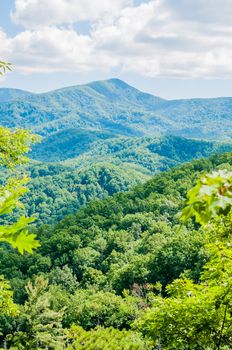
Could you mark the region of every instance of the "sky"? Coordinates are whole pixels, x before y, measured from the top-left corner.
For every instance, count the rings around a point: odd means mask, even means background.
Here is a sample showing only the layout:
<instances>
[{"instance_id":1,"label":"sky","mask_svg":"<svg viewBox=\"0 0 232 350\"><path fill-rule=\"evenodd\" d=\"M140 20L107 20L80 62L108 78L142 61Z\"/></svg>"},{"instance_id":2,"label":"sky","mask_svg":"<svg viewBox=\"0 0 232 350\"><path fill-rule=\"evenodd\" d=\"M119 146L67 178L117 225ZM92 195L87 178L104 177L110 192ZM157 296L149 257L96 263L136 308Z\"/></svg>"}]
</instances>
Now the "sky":
<instances>
[{"instance_id":1,"label":"sky","mask_svg":"<svg viewBox=\"0 0 232 350\"><path fill-rule=\"evenodd\" d=\"M108 79L117 77L140 89L162 97L171 99L180 98L232 96L232 0L39 0L0 0L0 59L13 63L13 72L0 79L0 87L11 87L37 92L43 92L62 87L87 83L91 81Z\"/></svg>"}]
</instances>

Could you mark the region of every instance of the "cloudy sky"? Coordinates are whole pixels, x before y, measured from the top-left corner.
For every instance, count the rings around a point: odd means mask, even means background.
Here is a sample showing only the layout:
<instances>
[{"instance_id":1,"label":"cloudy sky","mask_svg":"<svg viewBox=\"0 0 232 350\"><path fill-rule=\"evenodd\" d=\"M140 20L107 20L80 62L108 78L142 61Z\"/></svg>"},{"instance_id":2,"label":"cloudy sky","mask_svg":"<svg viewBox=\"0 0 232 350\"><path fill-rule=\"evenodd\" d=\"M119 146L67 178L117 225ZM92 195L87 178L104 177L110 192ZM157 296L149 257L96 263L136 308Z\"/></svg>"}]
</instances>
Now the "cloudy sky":
<instances>
[{"instance_id":1,"label":"cloudy sky","mask_svg":"<svg viewBox=\"0 0 232 350\"><path fill-rule=\"evenodd\" d=\"M232 0L40 0L0 0L0 58L14 63L14 72L9 74L0 81L0 86L23 88L34 91L45 91L65 86L84 83L94 80L118 77L141 89L166 98L232 96Z\"/></svg>"}]
</instances>

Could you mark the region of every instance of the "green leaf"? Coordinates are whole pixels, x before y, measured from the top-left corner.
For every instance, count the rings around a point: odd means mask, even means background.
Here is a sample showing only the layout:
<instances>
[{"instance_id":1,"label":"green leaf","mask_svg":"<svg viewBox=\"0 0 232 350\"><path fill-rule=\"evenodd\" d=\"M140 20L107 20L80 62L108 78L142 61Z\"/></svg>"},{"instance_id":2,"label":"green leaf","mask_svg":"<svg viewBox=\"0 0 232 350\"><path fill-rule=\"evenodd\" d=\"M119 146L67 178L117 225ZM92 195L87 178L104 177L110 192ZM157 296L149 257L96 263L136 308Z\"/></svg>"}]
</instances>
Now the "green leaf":
<instances>
[{"instance_id":1,"label":"green leaf","mask_svg":"<svg viewBox=\"0 0 232 350\"><path fill-rule=\"evenodd\" d=\"M22 216L17 222L11 225L1 226L0 227L0 241L4 241L10 243L13 247L18 249L20 253L24 254L24 250L32 254L33 250L40 246L39 242L36 240L36 236L33 234L29 234L26 228L28 224L33 222L35 220L32 218L26 218Z\"/></svg>"}]
</instances>

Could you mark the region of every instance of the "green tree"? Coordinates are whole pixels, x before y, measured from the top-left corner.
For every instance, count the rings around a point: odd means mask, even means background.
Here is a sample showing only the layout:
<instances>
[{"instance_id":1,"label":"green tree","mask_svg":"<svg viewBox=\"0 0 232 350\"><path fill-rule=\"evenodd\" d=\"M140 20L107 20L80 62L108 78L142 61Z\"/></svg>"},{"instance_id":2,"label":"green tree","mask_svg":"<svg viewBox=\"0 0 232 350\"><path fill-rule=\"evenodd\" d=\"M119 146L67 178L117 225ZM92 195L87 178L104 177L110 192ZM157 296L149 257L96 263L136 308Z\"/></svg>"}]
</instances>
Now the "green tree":
<instances>
[{"instance_id":1,"label":"green tree","mask_svg":"<svg viewBox=\"0 0 232 350\"><path fill-rule=\"evenodd\" d=\"M58 267L54 268L48 275L49 280L50 284L55 285L57 285L61 287L69 293L73 294L77 289L79 284L77 281L76 276L74 275L72 270L66 265L62 268L62 269Z\"/></svg>"},{"instance_id":2,"label":"green tree","mask_svg":"<svg viewBox=\"0 0 232 350\"><path fill-rule=\"evenodd\" d=\"M5 280L3 276L0 276L0 314L3 315L3 314L6 316L16 316L18 313L18 309L16 305L14 304L13 299L13 292L11 291L10 284Z\"/></svg>"},{"instance_id":3,"label":"green tree","mask_svg":"<svg viewBox=\"0 0 232 350\"><path fill-rule=\"evenodd\" d=\"M48 287L48 281L43 279L42 277L37 277L35 281L34 286L30 281L26 288L28 295L28 299L22 308L20 313L18 330L12 337L12 345L17 347L17 349L22 349L26 350L39 349L56 350L64 348L64 333L61 322L63 315L62 311L57 312L51 309L51 302L49 298Z\"/></svg>"},{"instance_id":4,"label":"green tree","mask_svg":"<svg viewBox=\"0 0 232 350\"><path fill-rule=\"evenodd\" d=\"M86 290L77 290L75 294L70 296L64 305L65 309L64 322L65 326L69 327L73 324L79 325L88 330L97 326L102 325L106 327L125 328L129 328L132 321L140 315L143 302L140 298L129 295L125 293L124 297L118 296L111 292L101 291L97 291L93 289L88 289ZM53 298L58 298L58 295L54 295ZM57 303L56 299L53 303Z\"/></svg>"},{"instance_id":5,"label":"green tree","mask_svg":"<svg viewBox=\"0 0 232 350\"><path fill-rule=\"evenodd\" d=\"M187 205L182 213L182 220L187 220L192 216L203 225L202 233L205 237L205 246L209 255L209 260L205 265L199 283L195 283L188 278L182 277L170 284L166 289L168 297L164 298L158 296L152 309L148 311L140 325L142 330L153 339L155 346L162 344L164 349L187 349L195 350L202 349L206 350L210 349L219 350L232 345L232 229L232 173L227 171L218 171L203 177L188 194Z\"/></svg>"},{"instance_id":6,"label":"green tree","mask_svg":"<svg viewBox=\"0 0 232 350\"><path fill-rule=\"evenodd\" d=\"M149 342L142 339L141 335L135 332L123 330L122 331L112 328L113 327L107 328L99 327L90 331L86 331L82 328L78 326L73 326L69 332L69 338L73 344L67 347L70 350L132 350L151 350L152 348Z\"/></svg>"}]
</instances>

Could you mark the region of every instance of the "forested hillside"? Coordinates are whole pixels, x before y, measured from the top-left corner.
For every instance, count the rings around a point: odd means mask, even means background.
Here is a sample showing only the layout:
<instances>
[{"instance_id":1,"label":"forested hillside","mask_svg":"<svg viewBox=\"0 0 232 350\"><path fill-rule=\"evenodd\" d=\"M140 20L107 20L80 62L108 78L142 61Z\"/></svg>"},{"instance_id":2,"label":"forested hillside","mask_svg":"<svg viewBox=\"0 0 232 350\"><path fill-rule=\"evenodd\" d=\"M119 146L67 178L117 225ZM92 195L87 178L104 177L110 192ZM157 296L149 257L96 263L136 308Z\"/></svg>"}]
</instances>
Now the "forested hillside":
<instances>
[{"instance_id":1,"label":"forested hillside","mask_svg":"<svg viewBox=\"0 0 232 350\"><path fill-rule=\"evenodd\" d=\"M133 135L142 134L142 132L136 130L136 124L141 124L146 117L143 112L150 113L154 107L160 105L163 100L148 94L143 93L136 89L117 79L110 79L112 80L86 84L88 85L70 87L42 94L31 96L20 101L16 101L11 103L2 103L0 106L0 113L3 117L1 122L5 126L12 127L19 126L31 129L44 135L69 128L78 128L103 130L107 130L120 135Z\"/></svg>"},{"instance_id":2,"label":"forested hillside","mask_svg":"<svg viewBox=\"0 0 232 350\"><path fill-rule=\"evenodd\" d=\"M56 133L46 137L43 137L40 143L37 143L33 148L33 150L30 154L31 158L41 161L46 162L53 162L62 161L67 159L76 157L84 153L89 151L94 148L97 141L103 141L109 139L113 141L115 134L105 131L93 131L81 129L67 129L67 130Z\"/></svg>"},{"instance_id":3,"label":"forested hillside","mask_svg":"<svg viewBox=\"0 0 232 350\"><path fill-rule=\"evenodd\" d=\"M74 164L79 167L86 166L86 164L92 164L97 161L108 160L112 163L117 164L125 164L128 168L139 169L143 172L153 176L157 172L166 170L171 167L195 158L206 157L214 153L223 153L231 150L232 143L220 143L195 140L171 136L167 136L165 137L149 137L117 138L95 143L89 152L83 154L75 159L66 160L65 164Z\"/></svg>"},{"instance_id":4,"label":"forested hillside","mask_svg":"<svg viewBox=\"0 0 232 350\"><path fill-rule=\"evenodd\" d=\"M25 127L45 136L53 134L52 140L57 137L59 143L59 132L64 130L77 129L94 130L100 132L109 132L116 135L137 136L169 134L192 138L219 140L231 139L232 132L231 119L232 98L173 100L165 100L142 92L117 79L106 80L78 86L70 87L46 93L29 95L20 100L6 101L4 97L6 92L2 90L3 99L0 105L1 124L10 127Z\"/></svg>"},{"instance_id":5,"label":"forested hillside","mask_svg":"<svg viewBox=\"0 0 232 350\"><path fill-rule=\"evenodd\" d=\"M69 159L74 153L76 147L71 147L71 140L75 141L75 136L70 133L70 142L66 143L66 139L60 139L61 147L53 148L41 146L37 146L31 156L35 158L41 158L46 160L67 159L64 163L46 163L32 162L28 167L28 173L31 179L29 183L30 192L24 196L23 201L26 207L19 212L36 218L36 226L45 223L54 223L62 219L65 215L75 213L92 199L104 198L115 193L128 190L135 185L144 182L158 173L169 169L186 161L202 157L206 157L212 154L232 150L232 144L208 142L171 137L156 138L152 137L136 138L118 138L101 141L95 141L95 133L90 137L86 138L86 133L79 133L77 138L80 142L79 153L83 149L79 157ZM62 153L61 148L67 149L66 154ZM82 141L84 137L88 145ZM90 148L91 150L84 152L84 150Z\"/></svg>"},{"instance_id":6,"label":"forested hillside","mask_svg":"<svg viewBox=\"0 0 232 350\"><path fill-rule=\"evenodd\" d=\"M127 162L132 166L137 164L149 171L153 172L159 170L164 170L168 167L189 160L193 158L207 156L212 153L221 152L225 152L231 150L232 143L228 142L223 142L219 143L200 140L195 140L171 136L155 137L112 137L112 134L106 133L92 132L79 129L80 130L69 130L59 133L59 138L54 135L43 139L41 143L37 143L30 154L33 159L45 162L54 162L68 160L67 164L75 164L81 167L85 165L108 160L114 163Z\"/></svg>"},{"instance_id":7,"label":"forested hillside","mask_svg":"<svg viewBox=\"0 0 232 350\"><path fill-rule=\"evenodd\" d=\"M131 342L131 349L155 349L154 344L137 333L132 334L124 330L134 329L134 321L139 320L155 300L157 291L164 292L165 286L184 273L195 281L198 281L203 266L208 259L208 254L204 247L204 236L196 223L192 222L180 225L179 214L184 205L187 191L193 186L198 177L218 168L228 170L232 168L232 154L222 154L206 159L196 160L158 175L144 184L139 185L128 192L116 194L103 200L94 201L76 215L67 217L55 226L44 226L35 231L42 246L32 255L21 255L14 250L6 247L0 251L0 264L2 273L8 278L15 291L15 300L22 304L27 298L24 286L30 279L35 280L36 275L41 276L28 291L29 298L24 307L25 312L32 312L28 306L34 301L33 309L38 310L40 301L50 306L50 313L54 312L64 327L69 327L74 323L82 328L73 328L72 334L76 334L77 342L83 339L83 345L88 338L91 344L100 337L101 341L106 337L113 342L114 335L120 337L120 330L124 329L123 339ZM29 339L29 335L22 318L12 319L1 315L2 333L2 341L8 333L8 345L20 339ZM108 338L103 328L92 329L97 326L115 328L115 330L109 329ZM35 312L33 322L40 322L38 316ZM49 310L44 306L41 317ZM43 283L44 279L49 279L49 286ZM38 301L32 297L40 292ZM136 348L136 342L141 345ZM137 337L137 341L132 341Z\"/></svg>"},{"instance_id":8,"label":"forested hillside","mask_svg":"<svg viewBox=\"0 0 232 350\"><path fill-rule=\"evenodd\" d=\"M102 163L84 167L81 169L74 167L55 164L37 164L29 166L29 172L31 179L29 186L30 192L26 194L23 201L26 207L18 212L23 212L26 210L27 215L33 215L36 219L36 224L39 225L42 223L54 223L62 219L65 215L77 212L81 206L85 206L90 200L98 198L104 198L117 192L125 191L134 185L146 181L149 177L136 170L128 169L122 164L117 166L103 161Z\"/></svg>"}]
</instances>

